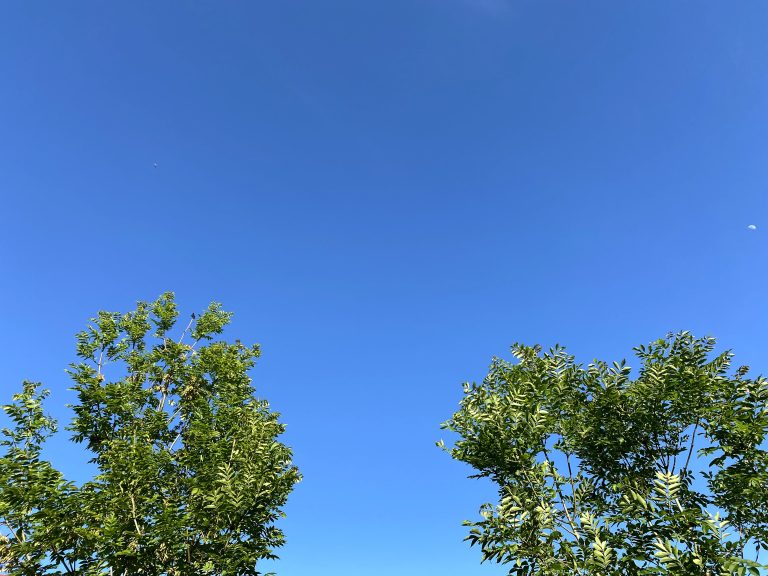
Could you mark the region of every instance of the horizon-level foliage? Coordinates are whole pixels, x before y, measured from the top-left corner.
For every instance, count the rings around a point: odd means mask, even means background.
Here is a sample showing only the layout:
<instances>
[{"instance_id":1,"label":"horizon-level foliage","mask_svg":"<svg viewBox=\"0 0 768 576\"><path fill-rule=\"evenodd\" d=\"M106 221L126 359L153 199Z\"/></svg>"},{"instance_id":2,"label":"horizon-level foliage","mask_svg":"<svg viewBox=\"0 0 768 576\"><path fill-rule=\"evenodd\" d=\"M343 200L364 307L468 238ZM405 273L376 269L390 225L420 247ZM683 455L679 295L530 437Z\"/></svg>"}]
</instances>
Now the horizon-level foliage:
<instances>
[{"instance_id":1,"label":"horizon-level foliage","mask_svg":"<svg viewBox=\"0 0 768 576\"><path fill-rule=\"evenodd\" d=\"M634 350L641 365L635 379L628 364L597 361L583 368L559 345L545 354L540 347L512 346L516 364L495 358L483 383L465 384L459 410L443 426L459 435L453 447L446 449L455 459L467 463L477 472L472 476L489 478L498 488L499 502L481 506L481 520L464 523L471 528L467 540L482 549L483 559L509 565L509 575L667 575L672 576L765 574L766 566L758 562L760 552L768 548L768 454L764 448L768 424L768 382L764 377L747 378L747 366L732 371L730 351L713 357L715 339L697 339L685 331Z\"/></svg>"},{"instance_id":2,"label":"horizon-level foliage","mask_svg":"<svg viewBox=\"0 0 768 576\"><path fill-rule=\"evenodd\" d=\"M49 393L29 381L5 408L13 427L3 430L0 459L0 570L15 575L35 576L49 574L84 575L258 575L257 561L276 557L273 550L284 543L283 532L274 525L299 475L289 448L276 440L285 429L266 401L257 399L248 373L260 355L259 347L217 340L232 316L213 303L200 315L193 314L185 328L174 333L179 313L172 293L165 293L153 303L139 302L135 310L125 314L100 311L86 330L77 335L77 362L69 367L78 401L73 404L72 441L85 444L99 473L79 487L67 480L40 456L44 440L56 431L56 422L44 413L42 403Z\"/></svg>"}]
</instances>

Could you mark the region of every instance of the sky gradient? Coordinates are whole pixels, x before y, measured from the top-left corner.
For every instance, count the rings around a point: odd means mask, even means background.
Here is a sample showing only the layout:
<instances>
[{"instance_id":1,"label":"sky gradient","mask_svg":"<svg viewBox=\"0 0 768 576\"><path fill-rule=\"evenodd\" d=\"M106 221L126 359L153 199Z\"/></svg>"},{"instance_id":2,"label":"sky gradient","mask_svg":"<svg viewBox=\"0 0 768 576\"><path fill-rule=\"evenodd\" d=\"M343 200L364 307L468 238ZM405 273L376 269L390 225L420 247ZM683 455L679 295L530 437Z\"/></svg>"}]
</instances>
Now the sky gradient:
<instances>
[{"instance_id":1,"label":"sky gradient","mask_svg":"<svg viewBox=\"0 0 768 576\"><path fill-rule=\"evenodd\" d=\"M507 356L512 342L563 344L582 361L630 357L632 347L682 329L716 337L756 374L767 372L766 233L768 170L768 3L757 1L396 0L117 2L0 2L0 301L3 403L28 378L52 389L49 410L66 424L73 395L64 370L74 359L74 336L99 309L123 311L172 289L186 315L215 300L236 313L228 338L261 343L264 357L252 373L258 393L280 412L304 479L289 499L281 561L263 565L283 576L501 575L504 568L479 564L480 553L463 543L463 519L472 519L493 490L434 446L461 396L461 382L482 379L493 355ZM66 433L51 444L51 459L71 478L87 478L86 455L66 444Z\"/></svg>"}]
</instances>

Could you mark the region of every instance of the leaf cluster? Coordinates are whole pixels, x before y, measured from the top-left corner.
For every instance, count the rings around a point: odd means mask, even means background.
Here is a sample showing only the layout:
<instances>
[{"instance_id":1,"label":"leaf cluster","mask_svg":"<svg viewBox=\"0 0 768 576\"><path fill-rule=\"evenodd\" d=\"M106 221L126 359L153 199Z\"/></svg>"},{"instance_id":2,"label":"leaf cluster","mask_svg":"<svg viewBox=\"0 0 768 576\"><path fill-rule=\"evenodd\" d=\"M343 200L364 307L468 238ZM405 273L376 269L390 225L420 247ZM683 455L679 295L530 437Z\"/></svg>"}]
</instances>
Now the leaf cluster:
<instances>
[{"instance_id":1,"label":"leaf cluster","mask_svg":"<svg viewBox=\"0 0 768 576\"><path fill-rule=\"evenodd\" d=\"M702 575L759 574L760 564L744 551L768 549L768 454L763 446L768 428L768 381L761 377L748 380L745 366L731 373L731 355L728 351L713 357L715 341L682 332L634 349L641 365L636 378L626 362L580 365L560 346L543 353L542 348L516 345L511 349L517 363L495 358L482 384L466 384L459 410L443 426L459 435L449 454L475 469L474 477L488 477L498 486L499 502L482 506L480 521L469 522L468 542L481 548L484 559L510 565L509 575Z\"/></svg>"},{"instance_id":2,"label":"leaf cluster","mask_svg":"<svg viewBox=\"0 0 768 576\"><path fill-rule=\"evenodd\" d=\"M266 401L256 398L249 373L260 354L259 347L216 340L232 317L214 302L201 314L193 315L176 339L170 338L179 316L173 293L165 293L153 303L138 302L136 310L126 313L100 312L87 329L77 335L77 362L69 368L78 400L73 404L72 439L86 446L99 473L79 488L67 482L40 456L41 442L55 430L55 423L43 414L41 403L47 393L29 382L6 409L16 428L4 431L6 452L0 461L0 520L5 528L0 565L14 574L258 575L257 560L275 557L274 550L285 542L282 531L274 525L289 494L300 477L289 448L276 439L285 429Z\"/></svg>"}]
</instances>

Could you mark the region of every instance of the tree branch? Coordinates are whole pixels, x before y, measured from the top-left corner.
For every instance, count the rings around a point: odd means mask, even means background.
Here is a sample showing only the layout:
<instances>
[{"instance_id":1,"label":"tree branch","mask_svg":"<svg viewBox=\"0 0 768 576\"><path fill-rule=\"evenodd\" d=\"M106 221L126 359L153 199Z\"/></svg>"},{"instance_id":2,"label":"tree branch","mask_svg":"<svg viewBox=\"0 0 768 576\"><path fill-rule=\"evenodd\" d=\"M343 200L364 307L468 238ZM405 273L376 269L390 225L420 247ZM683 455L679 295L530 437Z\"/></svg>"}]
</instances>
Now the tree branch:
<instances>
[{"instance_id":1,"label":"tree branch","mask_svg":"<svg viewBox=\"0 0 768 576\"><path fill-rule=\"evenodd\" d=\"M687 471L693 451L696 434L699 424L700 420L701 419L697 418L693 431L691 435L691 440L688 453L685 464L681 471Z\"/></svg>"},{"instance_id":2,"label":"tree branch","mask_svg":"<svg viewBox=\"0 0 768 576\"><path fill-rule=\"evenodd\" d=\"M181 344L185 336L191 327L195 319L194 313L190 318L190 319L187 325L181 335L178 341L178 344Z\"/></svg>"},{"instance_id":3,"label":"tree branch","mask_svg":"<svg viewBox=\"0 0 768 576\"><path fill-rule=\"evenodd\" d=\"M129 496L131 503L132 507L133 521L138 535L141 536L142 532L137 519L137 512L136 503L132 492Z\"/></svg>"},{"instance_id":4,"label":"tree branch","mask_svg":"<svg viewBox=\"0 0 768 576\"><path fill-rule=\"evenodd\" d=\"M565 512L568 522L573 531L573 535L579 540L581 540L581 536L579 531L576 527L571 515L566 501L564 498L560 485L555 477L556 471L552 463L549 458L548 452L545 446L543 448L543 452L546 461L553 475L553 483L560 498L564 512Z\"/></svg>"}]
</instances>

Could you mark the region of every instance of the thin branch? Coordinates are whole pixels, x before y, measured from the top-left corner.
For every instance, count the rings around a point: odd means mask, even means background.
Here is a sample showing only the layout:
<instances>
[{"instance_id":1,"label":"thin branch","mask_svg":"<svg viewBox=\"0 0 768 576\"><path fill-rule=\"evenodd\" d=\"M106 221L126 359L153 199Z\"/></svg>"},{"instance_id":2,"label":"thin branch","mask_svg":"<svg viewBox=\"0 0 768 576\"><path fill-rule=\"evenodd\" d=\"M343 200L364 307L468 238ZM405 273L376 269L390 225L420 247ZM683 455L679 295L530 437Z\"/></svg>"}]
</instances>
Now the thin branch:
<instances>
[{"instance_id":1,"label":"thin branch","mask_svg":"<svg viewBox=\"0 0 768 576\"><path fill-rule=\"evenodd\" d=\"M137 516L137 512L136 503L133 494L129 494L130 499L131 501L134 525L139 536L142 534L141 529L138 523Z\"/></svg>"},{"instance_id":2,"label":"thin branch","mask_svg":"<svg viewBox=\"0 0 768 576\"><path fill-rule=\"evenodd\" d=\"M659 467L668 472L669 470L669 463L668 458L664 455L664 451L659 441L655 436L651 436L651 440L653 444L659 455L658 458L658 463Z\"/></svg>"},{"instance_id":3,"label":"thin branch","mask_svg":"<svg viewBox=\"0 0 768 576\"><path fill-rule=\"evenodd\" d=\"M574 534L571 529L565 524L561 524L560 527L561 528L566 532L572 536L578 541L581 539L580 535Z\"/></svg>"},{"instance_id":4,"label":"thin branch","mask_svg":"<svg viewBox=\"0 0 768 576\"><path fill-rule=\"evenodd\" d=\"M165 404L166 403L169 389L169 385L165 381L170 379L171 375L170 369L164 373L158 385L160 387L161 397L158 403L157 410L160 411L164 410Z\"/></svg>"},{"instance_id":5,"label":"thin branch","mask_svg":"<svg viewBox=\"0 0 768 576\"><path fill-rule=\"evenodd\" d=\"M75 574L76 572L74 563L72 560L68 565L65 558L62 558L61 560L68 574Z\"/></svg>"},{"instance_id":6,"label":"thin branch","mask_svg":"<svg viewBox=\"0 0 768 576\"><path fill-rule=\"evenodd\" d=\"M201 338L197 338L190 346L190 350L192 351L192 355L196 354L195 353L194 348L195 350L196 345L200 342Z\"/></svg>"},{"instance_id":7,"label":"thin branch","mask_svg":"<svg viewBox=\"0 0 768 576\"><path fill-rule=\"evenodd\" d=\"M168 450L170 453L173 449L175 445L181 437L183 431L180 431L176 436L173 441L168 448Z\"/></svg>"},{"instance_id":8,"label":"thin branch","mask_svg":"<svg viewBox=\"0 0 768 576\"><path fill-rule=\"evenodd\" d=\"M16 531L15 531L7 521L3 521L2 523L11 533L14 537L19 543L23 543L24 539L20 538Z\"/></svg>"},{"instance_id":9,"label":"thin branch","mask_svg":"<svg viewBox=\"0 0 768 576\"><path fill-rule=\"evenodd\" d=\"M667 472L671 473L674 473L674 471L677 465L677 448L679 445L679 436L675 443L676 449L676 453L672 455L674 456L672 458L671 469Z\"/></svg>"},{"instance_id":10,"label":"thin branch","mask_svg":"<svg viewBox=\"0 0 768 576\"><path fill-rule=\"evenodd\" d=\"M236 440L236 436L233 440L230 456L229 461L229 465L231 465L232 464L232 460L234 456L235 450Z\"/></svg>"},{"instance_id":11,"label":"thin branch","mask_svg":"<svg viewBox=\"0 0 768 576\"><path fill-rule=\"evenodd\" d=\"M559 496L569 524L573 530L573 536L580 540L581 538L580 534L570 514L570 511L559 484L554 476L556 471L549 458L546 446L544 446L543 451L546 461L553 474L553 483Z\"/></svg>"},{"instance_id":12,"label":"thin branch","mask_svg":"<svg viewBox=\"0 0 768 576\"><path fill-rule=\"evenodd\" d=\"M699 424L700 419L697 418L693 431L691 435L691 440L688 453L685 464L682 470L687 471L693 451L696 434Z\"/></svg>"},{"instance_id":13,"label":"thin branch","mask_svg":"<svg viewBox=\"0 0 768 576\"><path fill-rule=\"evenodd\" d=\"M179 406L174 412L169 415L168 421L168 425L170 425L180 414L182 410L182 406L180 404Z\"/></svg>"},{"instance_id":14,"label":"thin branch","mask_svg":"<svg viewBox=\"0 0 768 576\"><path fill-rule=\"evenodd\" d=\"M578 509L576 495L576 491L571 464L570 457L570 453L566 452L565 454L566 460L569 476L569 482L571 486L572 494L571 494L573 505L573 509L574 517L578 517Z\"/></svg>"},{"instance_id":15,"label":"thin branch","mask_svg":"<svg viewBox=\"0 0 768 576\"><path fill-rule=\"evenodd\" d=\"M190 319L186 327L183 332L178 341L178 344L181 344L185 336L191 327L192 324L195 318L194 314Z\"/></svg>"}]
</instances>

